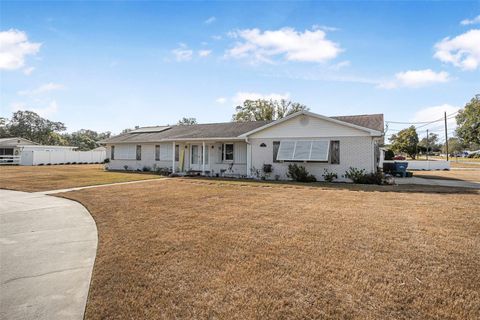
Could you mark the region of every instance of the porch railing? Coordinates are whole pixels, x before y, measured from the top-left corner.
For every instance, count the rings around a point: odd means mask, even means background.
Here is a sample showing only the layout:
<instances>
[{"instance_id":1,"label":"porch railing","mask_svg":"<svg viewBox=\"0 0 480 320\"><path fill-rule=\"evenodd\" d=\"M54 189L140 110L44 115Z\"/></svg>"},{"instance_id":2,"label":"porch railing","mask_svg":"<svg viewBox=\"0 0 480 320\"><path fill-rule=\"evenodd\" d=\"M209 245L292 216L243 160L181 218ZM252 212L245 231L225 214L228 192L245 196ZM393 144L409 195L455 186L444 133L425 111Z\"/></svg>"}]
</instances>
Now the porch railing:
<instances>
[{"instance_id":1,"label":"porch railing","mask_svg":"<svg viewBox=\"0 0 480 320\"><path fill-rule=\"evenodd\" d=\"M8 155L0 155L0 165L5 165L3 164L10 165L18 165L20 162L20 156Z\"/></svg>"}]
</instances>

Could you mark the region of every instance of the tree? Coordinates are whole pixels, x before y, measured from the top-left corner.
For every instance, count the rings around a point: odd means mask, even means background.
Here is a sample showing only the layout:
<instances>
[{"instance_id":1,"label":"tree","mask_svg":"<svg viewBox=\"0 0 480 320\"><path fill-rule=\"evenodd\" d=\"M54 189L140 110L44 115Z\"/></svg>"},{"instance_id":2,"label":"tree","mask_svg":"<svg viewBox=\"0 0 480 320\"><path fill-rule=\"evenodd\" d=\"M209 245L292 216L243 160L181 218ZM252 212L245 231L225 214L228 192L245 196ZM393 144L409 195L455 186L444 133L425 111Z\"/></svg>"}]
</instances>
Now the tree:
<instances>
[{"instance_id":1,"label":"tree","mask_svg":"<svg viewBox=\"0 0 480 320\"><path fill-rule=\"evenodd\" d=\"M461 142L467 145L472 144L480 144L480 94L478 94L470 100L470 102L465 105L464 109L460 110L456 118L457 126L456 133L457 137L461 140Z\"/></svg>"},{"instance_id":2,"label":"tree","mask_svg":"<svg viewBox=\"0 0 480 320\"><path fill-rule=\"evenodd\" d=\"M7 125L7 119L2 117L0 117L0 138L3 138L10 137L9 131Z\"/></svg>"},{"instance_id":3,"label":"tree","mask_svg":"<svg viewBox=\"0 0 480 320\"><path fill-rule=\"evenodd\" d=\"M196 118L191 118L193 117L187 118L188 117L184 117L180 120L179 120L177 124L180 125L192 125L197 124L197 122Z\"/></svg>"},{"instance_id":4,"label":"tree","mask_svg":"<svg viewBox=\"0 0 480 320\"><path fill-rule=\"evenodd\" d=\"M429 133L428 138L428 142L426 137L423 138L419 141L418 146L421 150L426 152L428 148L429 153L431 151L440 151L442 147L442 146L439 142L439 138L438 134L433 133Z\"/></svg>"},{"instance_id":5,"label":"tree","mask_svg":"<svg viewBox=\"0 0 480 320\"><path fill-rule=\"evenodd\" d=\"M236 106L236 113L232 116L232 121L243 122L247 121L276 120L296 112L304 110L309 110L306 106L296 102L288 101L284 99L280 100L269 100L259 99L257 100L245 100L242 106Z\"/></svg>"},{"instance_id":6,"label":"tree","mask_svg":"<svg viewBox=\"0 0 480 320\"><path fill-rule=\"evenodd\" d=\"M396 134L394 134L390 137L391 147L394 151L399 152L403 152L409 155L412 159L416 159L416 154L417 146L419 141L417 133L415 127L411 125L411 127L404 129L400 131Z\"/></svg>"},{"instance_id":7,"label":"tree","mask_svg":"<svg viewBox=\"0 0 480 320\"><path fill-rule=\"evenodd\" d=\"M463 151L465 147L457 137L452 137L448 139L448 148L449 153L455 154L463 152ZM446 150L445 144L443 147L444 150L442 151L446 152L445 148Z\"/></svg>"},{"instance_id":8,"label":"tree","mask_svg":"<svg viewBox=\"0 0 480 320\"><path fill-rule=\"evenodd\" d=\"M97 142L103 139L109 138L111 134L110 132L97 133L96 131L85 129L81 129L81 130L74 132L70 134L65 134L63 135L68 145L78 147L79 150L83 151L92 150L98 146Z\"/></svg>"},{"instance_id":9,"label":"tree","mask_svg":"<svg viewBox=\"0 0 480 320\"><path fill-rule=\"evenodd\" d=\"M58 133L67 130L63 122L54 122L43 118L34 112L30 111L18 111L13 114L11 121L7 123L6 128L9 136L20 137L42 144L55 144L62 143Z\"/></svg>"}]
</instances>

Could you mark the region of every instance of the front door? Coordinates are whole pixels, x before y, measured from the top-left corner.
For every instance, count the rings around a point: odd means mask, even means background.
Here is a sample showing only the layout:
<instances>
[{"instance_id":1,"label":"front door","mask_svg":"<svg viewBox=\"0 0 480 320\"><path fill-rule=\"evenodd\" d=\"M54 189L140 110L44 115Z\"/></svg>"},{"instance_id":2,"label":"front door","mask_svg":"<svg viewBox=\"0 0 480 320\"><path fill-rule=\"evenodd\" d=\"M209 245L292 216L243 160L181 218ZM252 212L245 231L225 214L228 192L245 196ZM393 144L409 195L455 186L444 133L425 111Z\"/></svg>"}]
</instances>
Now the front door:
<instances>
[{"instance_id":1,"label":"front door","mask_svg":"<svg viewBox=\"0 0 480 320\"><path fill-rule=\"evenodd\" d=\"M190 150L190 168L193 170L201 171L203 168L203 148L202 144L192 144ZM208 153L208 145L206 145L205 148L205 170L208 170L209 166L208 164L209 160Z\"/></svg>"}]
</instances>

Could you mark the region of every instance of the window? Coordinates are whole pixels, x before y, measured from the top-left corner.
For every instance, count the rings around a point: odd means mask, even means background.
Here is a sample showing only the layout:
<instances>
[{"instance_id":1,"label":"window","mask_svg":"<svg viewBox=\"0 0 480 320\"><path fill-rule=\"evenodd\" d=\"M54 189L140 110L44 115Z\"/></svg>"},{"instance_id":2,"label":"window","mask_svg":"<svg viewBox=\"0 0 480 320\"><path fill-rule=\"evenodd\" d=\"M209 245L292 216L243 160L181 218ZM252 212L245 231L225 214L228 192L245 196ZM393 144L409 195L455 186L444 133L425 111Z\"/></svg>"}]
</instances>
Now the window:
<instances>
[{"instance_id":1,"label":"window","mask_svg":"<svg viewBox=\"0 0 480 320\"><path fill-rule=\"evenodd\" d=\"M141 160L141 145L137 145L136 148L136 160Z\"/></svg>"},{"instance_id":2,"label":"window","mask_svg":"<svg viewBox=\"0 0 480 320\"><path fill-rule=\"evenodd\" d=\"M160 145L155 145L155 160L158 161L160 160Z\"/></svg>"},{"instance_id":3,"label":"window","mask_svg":"<svg viewBox=\"0 0 480 320\"><path fill-rule=\"evenodd\" d=\"M175 148L175 161L179 161L179 145L176 145Z\"/></svg>"},{"instance_id":4,"label":"window","mask_svg":"<svg viewBox=\"0 0 480 320\"><path fill-rule=\"evenodd\" d=\"M273 141L273 145L272 143L273 149L273 162L279 162L279 160L277 160L277 157L280 144L280 141Z\"/></svg>"},{"instance_id":5,"label":"window","mask_svg":"<svg viewBox=\"0 0 480 320\"><path fill-rule=\"evenodd\" d=\"M115 158L115 146L112 145L111 148L111 160L114 160Z\"/></svg>"},{"instance_id":6,"label":"window","mask_svg":"<svg viewBox=\"0 0 480 320\"><path fill-rule=\"evenodd\" d=\"M234 144L227 144L227 143L222 145L222 161L233 161L234 159Z\"/></svg>"},{"instance_id":7,"label":"window","mask_svg":"<svg viewBox=\"0 0 480 320\"><path fill-rule=\"evenodd\" d=\"M334 140L330 142L330 163L333 164L340 164L340 152L339 141L336 141Z\"/></svg>"},{"instance_id":8,"label":"window","mask_svg":"<svg viewBox=\"0 0 480 320\"><path fill-rule=\"evenodd\" d=\"M284 141L281 141L278 150L277 156L277 160L290 161L328 161L329 149L329 141L305 140L288 140Z\"/></svg>"}]
</instances>

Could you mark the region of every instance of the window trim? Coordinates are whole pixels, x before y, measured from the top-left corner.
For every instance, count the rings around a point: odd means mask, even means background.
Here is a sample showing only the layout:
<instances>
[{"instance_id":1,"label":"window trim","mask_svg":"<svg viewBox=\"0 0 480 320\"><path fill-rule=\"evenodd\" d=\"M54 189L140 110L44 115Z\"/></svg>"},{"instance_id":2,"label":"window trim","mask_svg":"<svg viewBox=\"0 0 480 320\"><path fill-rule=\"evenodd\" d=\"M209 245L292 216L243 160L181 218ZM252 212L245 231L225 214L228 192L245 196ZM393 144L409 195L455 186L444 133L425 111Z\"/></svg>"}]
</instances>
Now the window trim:
<instances>
[{"instance_id":1,"label":"window trim","mask_svg":"<svg viewBox=\"0 0 480 320\"><path fill-rule=\"evenodd\" d=\"M330 149L329 162L330 164L339 165L341 160L340 157L340 141L338 140L330 140ZM333 162L332 158L335 150L333 148L335 143L336 144L338 145L338 155L336 161L337 162Z\"/></svg>"},{"instance_id":2,"label":"window trim","mask_svg":"<svg viewBox=\"0 0 480 320\"><path fill-rule=\"evenodd\" d=\"M235 156L235 144L233 143L222 143L222 162L225 163L230 163L234 162ZM226 147L227 145L231 145L232 147L232 160L226 159L227 152L226 154Z\"/></svg>"},{"instance_id":3,"label":"window trim","mask_svg":"<svg viewBox=\"0 0 480 320\"><path fill-rule=\"evenodd\" d=\"M272 144L273 161L274 163L278 163L282 161L281 160L277 160L278 153L280 146L280 141L273 141ZM276 150L276 154L275 152Z\"/></svg>"},{"instance_id":4,"label":"window trim","mask_svg":"<svg viewBox=\"0 0 480 320\"><path fill-rule=\"evenodd\" d=\"M141 161L142 155L142 146L140 145L136 145L136 161Z\"/></svg>"},{"instance_id":5,"label":"window trim","mask_svg":"<svg viewBox=\"0 0 480 320\"><path fill-rule=\"evenodd\" d=\"M155 161L160 161L160 145L155 145Z\"/></svg>"}]
</instances>

